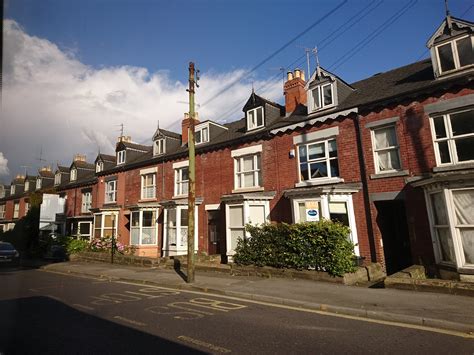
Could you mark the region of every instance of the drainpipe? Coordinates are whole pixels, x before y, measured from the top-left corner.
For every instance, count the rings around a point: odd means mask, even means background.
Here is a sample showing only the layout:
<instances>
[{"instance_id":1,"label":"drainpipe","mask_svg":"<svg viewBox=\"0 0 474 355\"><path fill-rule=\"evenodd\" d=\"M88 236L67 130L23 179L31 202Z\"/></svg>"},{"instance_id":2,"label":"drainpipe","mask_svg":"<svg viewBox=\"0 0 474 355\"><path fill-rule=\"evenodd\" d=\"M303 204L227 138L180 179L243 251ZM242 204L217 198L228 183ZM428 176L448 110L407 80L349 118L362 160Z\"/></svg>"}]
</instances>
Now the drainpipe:
<instances>
[{"instance_id":1,"label":"drainpipe","mask_svg":"<svg viewBox=\"0 0 474 355\"><path fill-rule=\"evenodd\" d=\"M356 131L357 150L359 155L359 163L363 188L365 212L368 235L370 252L371 254L371 261L376 263L377 259L374 231L372 221L370 201L366 166L364 153L362 141L362 132L360 126L360 116L361 115L357 114L354 119Z\"/></svg>"}]
</instances>

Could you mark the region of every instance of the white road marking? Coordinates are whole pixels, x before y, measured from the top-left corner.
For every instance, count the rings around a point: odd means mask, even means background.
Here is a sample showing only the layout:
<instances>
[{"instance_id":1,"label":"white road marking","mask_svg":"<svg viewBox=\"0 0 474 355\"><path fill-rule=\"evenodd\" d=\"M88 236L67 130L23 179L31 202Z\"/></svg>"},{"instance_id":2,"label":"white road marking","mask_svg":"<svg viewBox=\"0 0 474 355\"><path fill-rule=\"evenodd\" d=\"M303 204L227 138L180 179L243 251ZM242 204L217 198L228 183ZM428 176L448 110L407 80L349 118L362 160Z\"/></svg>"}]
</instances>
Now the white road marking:
<instances>
[{"instance_id":1,"label":"white road marking","mask_svg":"<svg viewBox=\"0 0 474 355\"><path fill-rule=\"evenodd\" d=\"M140 322L130 319L120 316L115 316L112 318L116 319L121 320L128 323L139 326L146 326L146 324L141 322Z\"/></svg>"},{"instance_id":2,"label":"white road marking","mask_svg":"<svg viewBox=\"0 0 474 355\"><path fill-rule=\"evenodd\" d=\"M96 310L93 308L85 305L79 304L73 304L73 306L74 306L88 310Z\"/></svg>"},{"instance_id":3,"label":"white road marking","mask_svg":"<svg viewBox=\"0 0 474 355\"><path fill-rule=\"evenodd\" d=\"M432 332L465 338L474 339L474 334L470 333L466 333L459 331L449 330L438 328L392 321L387 321L349 315L333 313L325 311L292 306L272 303L268 302L252 300L230 296L215 294L207 292L195 291L180 289L179 292L203 295L227 299L249 303L278 308L297 311L301 312L318 314L328 316L336 317L386 325ZM116 283L126 284L138 286L142 286L142 284L123 281L113 281ZM160 289L173 290L176 289L165 287L148 285L148 287L152 287Z\"/></svg>"},{"instance_id":4,"label":"white road marking","mask_svg":"<svg viewBox=\"0 0 474 355\"><path fill-rule=\"evenodd\" d=\"M178 336L178 339L184 342L190 343L196 345L218 352L223 353L229 353L232 351L231 350L209 343L196 339L187 336L181 335L182 336Z\"/></svg>"}]
</instances>

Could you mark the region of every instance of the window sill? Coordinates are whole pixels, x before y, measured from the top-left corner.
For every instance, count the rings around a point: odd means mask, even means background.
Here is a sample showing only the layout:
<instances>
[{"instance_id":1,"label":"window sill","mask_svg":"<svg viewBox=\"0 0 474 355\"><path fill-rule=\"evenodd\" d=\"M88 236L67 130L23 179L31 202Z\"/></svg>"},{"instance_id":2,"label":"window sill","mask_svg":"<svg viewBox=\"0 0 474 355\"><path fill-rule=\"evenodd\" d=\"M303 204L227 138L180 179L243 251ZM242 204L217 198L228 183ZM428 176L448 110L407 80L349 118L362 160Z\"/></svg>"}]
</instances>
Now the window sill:
<instances>
[{"instance_id":1,"label":"window sill","mask_svg":"<svg viewBox=\"0 0 474 355\"><path fill-rule=\"evenodd\" d=\"M179 199L188 198L188 194L183 194L185 195L176 195L171 198L173 199Z\"/></svg>"},{"instance_id":2,"label":"window sill","mask_svg":"<svg viewBox=\"0 0 474 355\"><path fill-rule=\"evenodd\" d=\"M104 202L104 205L112 205L117 203L117 201L108 201Z\"/></svg>"},{"instance_id":3,"label":"window sill","mask_svg":"<svg viewBox=\"0 0 474 355\"><path fill-rule=\"evenodd\" d=\"M232 190L232 193L238 193L251 192L264 191L264 187L250 187L248 188L244 188L236 189Z\"/></svg>"},{"instance_id":4,"label":"window sill","mask_svg":"<svg viewBox=\"0 0 474 355\"><path fill-rule=\"evenodd\" d=\"M344 182L344 179L340 178L323 178L319 180L313 180L300 182L295 184L295 187L305 187L322 185L335 184L339 183Z\"/></svg>"},{"instance_id":5,"label":"window sill","mask_svg":"<svg viewBox=\"0 0 474 355\"><path fill-rule=\"evenodd\" d=\"M409 175L409 174L408 170L403 170L399 171L384 172L373 174L370 175L370 179L378 179L396 177L405 176Z\"/></svg>"},{"instance_id":6,"label":"window sill","mask_svg":"<svg viewBox=\"0 0 474 355\"><path fill-rule=\"evenodd\" d=\"M143 198L137 201L140 202L156 202L157 200L157 198L155 197L151 198Z\"/></svg>"},{"instance_id":7,"label":"window sill","mask_svg":"<svg viewBox=\"0 0 474 355\"><path fill-rule=\"evenodd\" d=\"M474 162L468 162L464 163L461 163L448 165L438 166L433 168L433 172L443 172L457 170L469 169L473 169L474 167Z\"/></svg>"}]
</instances>

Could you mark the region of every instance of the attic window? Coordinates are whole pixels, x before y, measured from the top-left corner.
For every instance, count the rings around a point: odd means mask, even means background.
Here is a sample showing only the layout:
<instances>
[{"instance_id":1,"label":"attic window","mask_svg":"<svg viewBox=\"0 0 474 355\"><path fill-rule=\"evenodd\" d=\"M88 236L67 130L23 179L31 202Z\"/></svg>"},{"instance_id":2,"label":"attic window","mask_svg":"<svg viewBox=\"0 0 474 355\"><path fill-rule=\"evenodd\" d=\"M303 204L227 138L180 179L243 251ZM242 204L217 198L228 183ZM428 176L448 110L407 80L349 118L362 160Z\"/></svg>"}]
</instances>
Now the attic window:
<instances>
[{"instance_id":1,"label":"attic window","mask_svg":"<svg viewBox=\"0 0 474 355\"><path fill-rule=\"evenodd\" d=\"M265 126L264 125L264 116L263 107L258 107L247 111L247 126L248 130L251 130Z\"/></svg>"},{"instance_id":2,"label":"attic window","mask_svg":"<svg viewBox=\"0 0 474 355\"><path fill-rule=\"evenodd\" d=\"M473 37L467 36L436 46L436 52L438 60L440 73L444 73L460 69L474 64L474 48Z\"/></svg>"},{"instance_id":3,"label":"attic window","mask_svg":"<svg viewBox=\"0 0 474 355\"><path fill-rule=\"evenodd\" d=\"M207 142L209 142L209 128L207 127L203 127L195 132L195 144L199 144Z\"/></svg>"},{"instance_id":4,"label":"attic window","mask_svg":"<svg viewBox=\"0 0 474 355\"><path fill-rule=\"evenodd\" d=\"M164 154L165 152L165 140L166 139L162 138L154 141L153 150L153 154L156 155Z\"/></svg>"},{"instance_id":5,"label":"attic window","mask_svg":"<svg viewBox=\"0 0 474 355\"><path fill-rule=\"evenodd\" d=\"M27 181L26 180L24 189L26 192L29 191L29 181Z\"/></svg>"},{"instance_id":6,"label":"attic window","mask_svg":"<svg viewBox=\"0 0 474 355\"><path fill-rule=\"evenodd\" d=\"M15 194L15 185L11 185L11 187L10 194L13 195Z\"/></svg>"},{"instance_id":7,"label":"attic window","mask_svg":"<svg viewBox=\"0 0 474 355\"><path fill-rule=\"evenodd\" d=\"M103 170L104 166L104 165L102 161L98 161L96 164L96 173L101 172Z\"/></svg>"},{"instance_id":8,"label":"attic window","mask_svg":"<svg viewBox=\"0 0 474 355\"><path fill-rule=\"evenodd\" d=\"M54 186L55 185L59 185L61 182L61 175L62 174L59 173L55 174Z\"/></svg>"},{"instance_id":9,"label":"attic window","mask_svg":"<svg viewBox=\"0 0 474 355\"><path fill-rule=\"evenodd\" d=\"M71 169L70 174L70 181L75 181L77 178L77 170L75 169Z\"/></svg>"},{"instance_id":10,"label":"attic window","mask_svg":"<svg viewBox=\"0 0 474 355\"><path fill-rule=\"evenodd\" d=\"M36 189L40 189L42 184L42 181L39 177L36 181Z\"/></svg>"},{"instance_id":11,"label":"attic window","mask_svg":"<svg viewBox=\"0 0 474 355\"><path fill-rule=\"evenodd\" d=\"M126 154L125 150L123 150L118 152L117 153L117 165L120 164L124 164L125 162L125 154Z\"/></svg>"},{"instance_id":12,"label":"attic window","mask_svg":"<svg viewBox=\"0 0 474 355\"><path fill-rule=\"evenodd\" d=\"M316 87L312 89L310 93L310 107L311 111L315 111L323 109L334 105L333 88L333 83L328 83Z\"/></svg>"}]
</instances>

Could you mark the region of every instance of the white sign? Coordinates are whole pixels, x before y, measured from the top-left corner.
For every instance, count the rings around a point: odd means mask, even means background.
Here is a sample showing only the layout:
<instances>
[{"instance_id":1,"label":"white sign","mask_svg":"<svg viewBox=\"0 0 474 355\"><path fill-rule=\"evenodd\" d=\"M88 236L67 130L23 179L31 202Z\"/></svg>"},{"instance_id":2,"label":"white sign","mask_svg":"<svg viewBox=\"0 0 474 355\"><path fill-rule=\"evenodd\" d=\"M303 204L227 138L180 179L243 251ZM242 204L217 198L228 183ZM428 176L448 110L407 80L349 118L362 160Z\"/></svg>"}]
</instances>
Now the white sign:
<instances>
[{"instance_id":1,"label":"white sign","mask_svg":"<svg viewBox=\"0 0 474 355\"><path fill-rule=\"evenodd\" d=\"M320 217L319 210L319 206L318 201L307 201L305 205L306 209L306 221L308 222L319 221Z\"/></svg>"}]
</instances>

